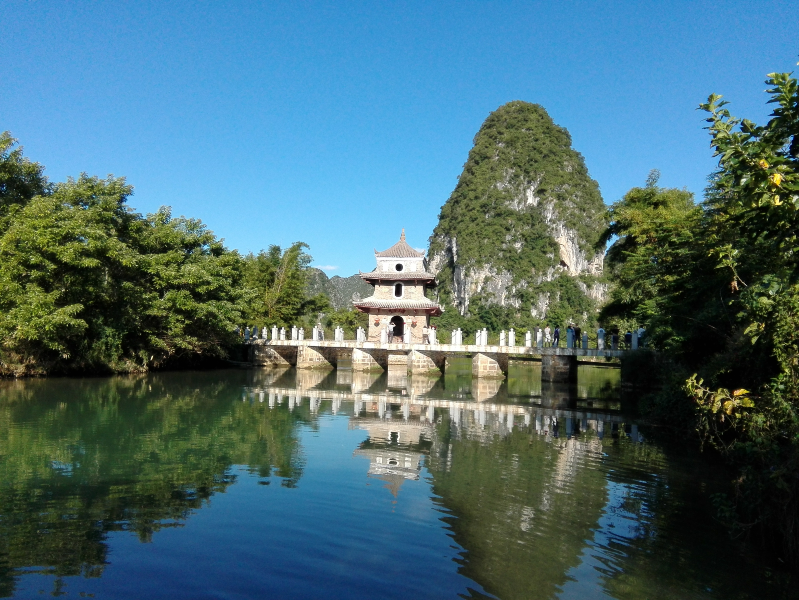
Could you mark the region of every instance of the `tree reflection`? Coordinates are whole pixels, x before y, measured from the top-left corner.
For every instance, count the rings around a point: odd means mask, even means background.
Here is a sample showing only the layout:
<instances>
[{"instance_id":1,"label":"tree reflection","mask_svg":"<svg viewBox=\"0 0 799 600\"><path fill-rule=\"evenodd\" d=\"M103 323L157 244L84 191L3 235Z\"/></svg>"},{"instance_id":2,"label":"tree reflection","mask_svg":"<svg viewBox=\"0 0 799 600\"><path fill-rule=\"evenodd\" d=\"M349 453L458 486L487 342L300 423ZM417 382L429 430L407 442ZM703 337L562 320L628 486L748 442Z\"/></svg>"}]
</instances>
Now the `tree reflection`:
<instances>
[{"instance_id":1,"label":"tree reflection","mask_svg":"<svg viewBox=\"0 0 799 600\"><path fill-rule=\"evenodd\" d=\"M205 505L213 494L223 492L235 479L230 466L243 464L263 478L278 476L283 485L294 486L302 475L304 461L297 438L297 425L309 418L304 411L272 410L241 395L246 373L236 377L190 373L91 380L53 380L3 383L0 395L0 595L12 595L20 568L60 576L100 577L107 560L106 536L112 531L130 531L145 543L161 528L179 526L193 511Z\"/></svg>"}]
</instances>

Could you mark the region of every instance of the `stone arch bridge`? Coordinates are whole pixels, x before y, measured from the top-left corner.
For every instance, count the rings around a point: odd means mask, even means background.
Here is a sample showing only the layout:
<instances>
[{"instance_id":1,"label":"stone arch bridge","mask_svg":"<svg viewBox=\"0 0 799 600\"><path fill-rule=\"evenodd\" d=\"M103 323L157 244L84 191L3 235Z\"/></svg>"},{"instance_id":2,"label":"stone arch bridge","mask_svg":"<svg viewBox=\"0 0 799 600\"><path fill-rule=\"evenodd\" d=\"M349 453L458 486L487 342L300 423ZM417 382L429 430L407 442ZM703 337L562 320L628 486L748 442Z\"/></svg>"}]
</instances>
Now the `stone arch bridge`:
<instances>
[{"instance_id":1,"label":"stone arch bridge","mask_svg":"<svg viewBox=\"0 0 799 600\"><path fill-rule=\"evenodd\" d=\"M509 360L540 360L542 364L542 381L555 382L565 382L576 381L578 360L584 358L622 359L632 351L605 349L539 347L533 346L386 343L358 341L276 340L255 340L247 345L250 363L260 366L293 366L299 369L336 368L341 358L351 359L353 371L381 371L405 368L412 374L441 374L447 369L447 357L458 356L471 357L473 378L503 378L507 376Z\"/></svg>"}]
</instances>

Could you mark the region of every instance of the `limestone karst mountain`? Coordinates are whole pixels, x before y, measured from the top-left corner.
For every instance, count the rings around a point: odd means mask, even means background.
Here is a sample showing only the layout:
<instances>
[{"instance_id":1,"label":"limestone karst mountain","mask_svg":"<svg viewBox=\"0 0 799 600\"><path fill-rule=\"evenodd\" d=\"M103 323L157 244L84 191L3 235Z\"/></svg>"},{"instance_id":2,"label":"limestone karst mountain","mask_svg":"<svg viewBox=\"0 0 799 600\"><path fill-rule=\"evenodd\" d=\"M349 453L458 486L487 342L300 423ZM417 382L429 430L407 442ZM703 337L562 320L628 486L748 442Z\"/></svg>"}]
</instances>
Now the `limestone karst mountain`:
<instances>
[{"instance_id":1,"label":"limestone karst mountain","mask_svg":"<svg viewBox=\"0 0 799 600\"><path fill-rule=\"evenodd\" d=\"M347 277L334 276L330 279L322 270L310 267L307 293L310 297L321 293L327 295L335 309L352 308L352 303L356 295L359 299L370 296L373 291L372 286L367 283L357 274Z\"/></svg>"},{"instance_id":2,"label":"limestone karst mountain","mask_svg":"<svg viewBox=\"0 0 799 600\"><path fill-rule=\"evenodd\" d=\"M478 132L455 189L441 210L438 223L430 239L429 258L430 270L439 276L438 301L454 308L461 317L473 316L488 308L499 306L512 322L533 324L543 322L590 321L598 303L604 299L607 287L602 278L604 249L599 242L606 225L606 210L596 182L590 178L582 156L572 148L569 132L554 123L542 106L514 100L491 113Z\"/></svg>"}]
</instances>

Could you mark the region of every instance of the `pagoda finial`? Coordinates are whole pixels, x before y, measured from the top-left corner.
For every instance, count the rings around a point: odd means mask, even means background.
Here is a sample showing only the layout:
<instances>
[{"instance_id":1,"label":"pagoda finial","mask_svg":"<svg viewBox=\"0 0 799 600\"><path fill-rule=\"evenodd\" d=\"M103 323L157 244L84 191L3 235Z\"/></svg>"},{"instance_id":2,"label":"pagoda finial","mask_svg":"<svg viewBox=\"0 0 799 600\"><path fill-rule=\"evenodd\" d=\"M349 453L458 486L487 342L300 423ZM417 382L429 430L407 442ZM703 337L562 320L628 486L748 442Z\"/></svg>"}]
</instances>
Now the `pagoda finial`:
<instances>
[{"instance_id":1,"label":"pagoda finial","mask_svg":"<svg viewBox=\"0 0 799 600\"><path fill-rule=\"evenodd\" d=\"M405 233L404 228L402 228L401 237L400 236L400 241L405 241Z\"/></svg>"}]
</instances>

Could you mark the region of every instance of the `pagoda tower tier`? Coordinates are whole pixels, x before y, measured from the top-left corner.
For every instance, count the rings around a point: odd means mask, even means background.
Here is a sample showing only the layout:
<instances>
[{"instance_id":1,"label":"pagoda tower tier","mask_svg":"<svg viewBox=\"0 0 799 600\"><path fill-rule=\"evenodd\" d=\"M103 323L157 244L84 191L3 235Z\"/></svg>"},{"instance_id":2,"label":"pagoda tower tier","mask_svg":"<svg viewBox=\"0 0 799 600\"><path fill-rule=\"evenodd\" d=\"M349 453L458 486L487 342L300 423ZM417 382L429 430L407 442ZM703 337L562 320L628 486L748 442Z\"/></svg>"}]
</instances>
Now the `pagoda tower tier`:
<instances>
[{"instance_id":1,"label":"pagoda tower tier","mask_svg":"<svg viewBox=\"0 0 799 600\"><path fill-rule=\"evenodd\" d=\"M380 341L381 331L389 329L397 342L401 342L405 334L410 333L410 343L423 343L422 329L429 324L430 317L440 315L443 311L440 305L425 296L426 290L436 287L435 276L427 271L427 265L423 252L419 252L410 247L405 240L404 228L399 240L393 247L381 252L375 250L377 266L372 272L360 273L361 278L372 285L374 289L372 296L353 302L356 309L369 315L368 341Z\"/></svg>"}]
</instances>

